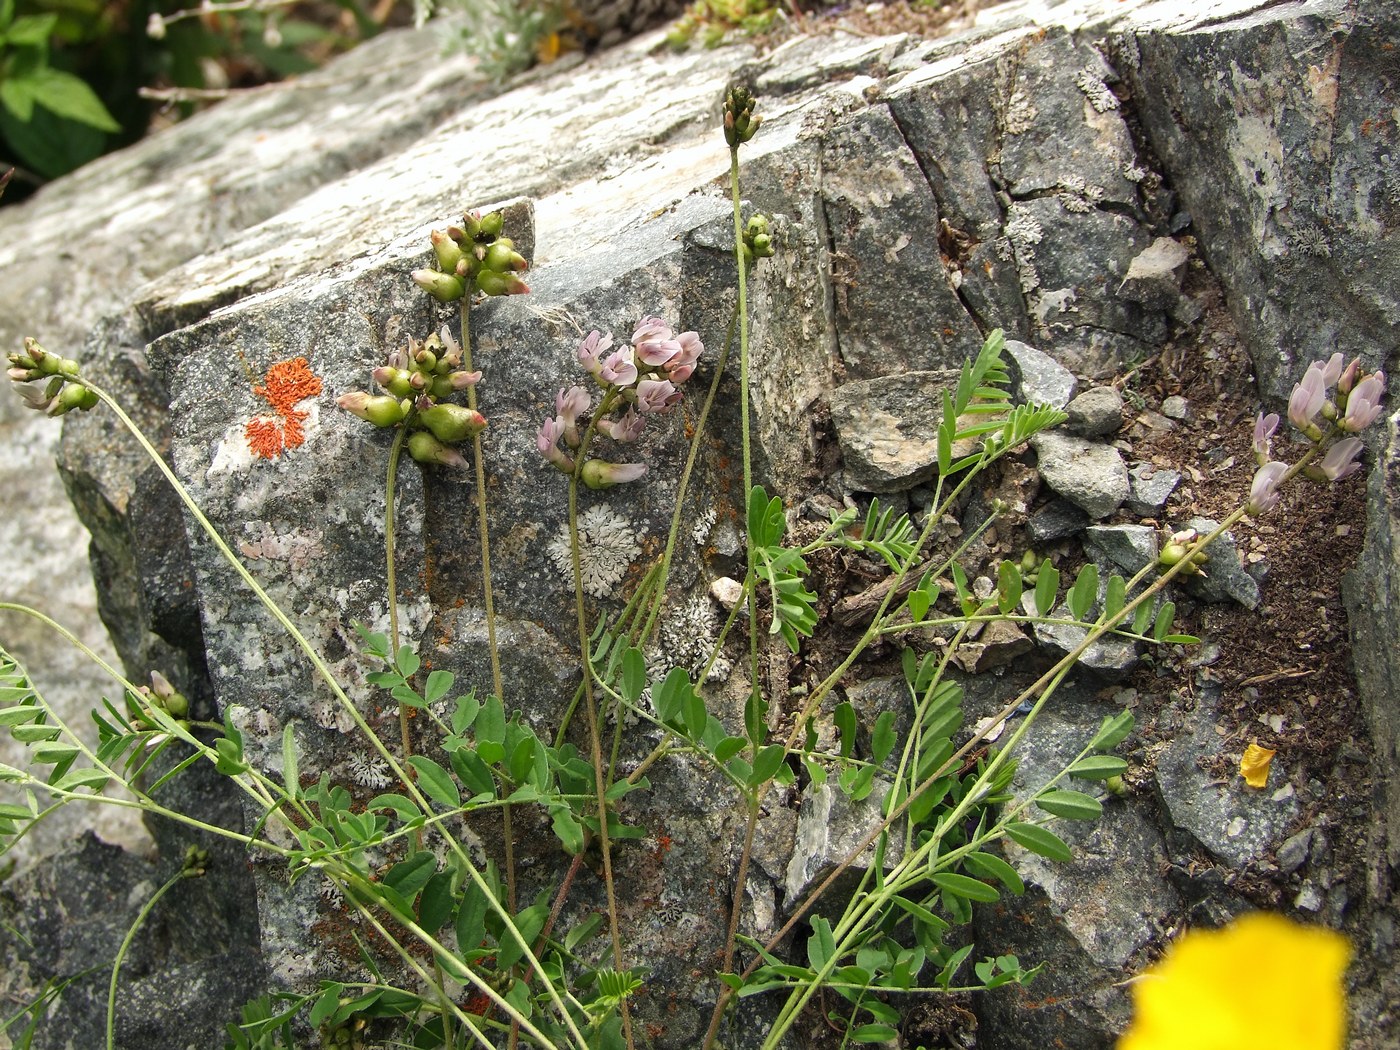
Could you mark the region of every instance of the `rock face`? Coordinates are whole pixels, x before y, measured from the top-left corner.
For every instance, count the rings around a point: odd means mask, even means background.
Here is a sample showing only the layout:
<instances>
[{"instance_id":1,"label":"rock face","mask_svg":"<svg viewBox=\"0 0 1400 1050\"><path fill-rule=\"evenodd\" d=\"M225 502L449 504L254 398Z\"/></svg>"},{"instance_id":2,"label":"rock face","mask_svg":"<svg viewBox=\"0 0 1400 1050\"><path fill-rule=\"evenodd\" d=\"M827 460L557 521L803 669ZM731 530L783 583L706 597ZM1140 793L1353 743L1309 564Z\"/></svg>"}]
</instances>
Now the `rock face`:
<instances>
[{"instance_id":1,"label":"rock face","mask_svg":"<svg viewBox=\"0 0 1400 1050\"><path fill-rule=\"evenodd\" d=\"M584 495L587 570L593 611L617 611L663 540L700 388L716 378L720 393L691 487L662 638L687 655L723 621L707 595L715 579L740 576L737 354L715 375L734 294L726 152L715 115L725 85L743 79L758 90L766 123L742 157L748 206L771 214L780 251L751 281L754 429L760 481L783 498L903 495L932 480L941 390L991 327L1006 329L1022 393L1063 408L1079 386L1157 352L1189 313L1179 294L1186 229L1219 279L1267 390L1276 397L1319 349L1354 345L1376 365L1375 335L1396 321L1394 124L1373 116L1393 108L1395 13L1386 4L1223 2L1197 13L1170 2L993 7L960 35L934 41L837 35L799 39L760 57L746 46L672 56L646 38L492 96L460 61L431 60L427 35L388 35L293 91L277 89L227 104L88 169L3 217L6 272L0 334L71 346L129 404L213 521L331 665L365 715L393 732L357 652L356 622L385 629L383 472L390 438L333 407L336 395L366 387L385 350L457 321L406 279L430 257L426 233L471 208L522 197L506 232L532 250L531 293L474 310L471 337L488 419L488 512L509 710L551 733L578 678L562 477L542 464L532 439L560 387L582 380L573 349L590 328L626 335L648 313L699 332L707 346L684 415L646 438L647 484ZM978 1038L997 1048L1110 1046L1128 1011L1121 985L1186 914L1227 918L1245 902L1195 873L1196 860L1256 867L1298 831L1292 802L1216 790L1199 767L1217 741L1199 726L1131 759L1156 777L1077 836L1078 866L1009 853L1031 888L1027 899L977 919L988 949L1065 961L1050 991L985 997ZM173 502L138 453L95 414L66 423L61 468L92 537L103 612L131 678L160 666L194 698L200 715L225 714L244 732L252 761L277 778L289 726L304 783L326 774L369 795L381 776L297 651ZM657 843L617 854L629 953L652 969L641 1016L658 1047L699 1046L725 928L745 820L732 790L685 759L659 763L627 812ZM466 475L406 465L400 475L397 535L402 629L433 667L488 682L473 481ZM1178 478L1172 471L1130 471L1111 437L1117 408L1095 393L1081 438L1047 433L1036 443L1041 476L1063 498L1026 515L1030 544L1051 545L1117 513L1088 545L1120 566L1151 546L1136 516L1158 513ZM334 918L312 876L293 886L260 857L253 875L229 867L227 886L258 906L224 916L238 945L259 943L271 988L303 990L355 963L354 952L306 930ZM1362 677L1380 749L1395 747L1393 630L1383 613L1396 586L1390 470L1375 475L1366 565L1354 588ZM746 889L745 931L769 935L828 856L789 868L795 842L815 842L811 798L763 822ZM1091 734L1108 708L1096 689L1134 665L1133 643L1110 639L1022 763L1016 790L1032 789ZM323 392L300 405L305 443L270 462L250 455L245 428L269 408L258 388L275 362L305 357ZM525 898L558 882L565 866L545 827L524 827ZM1023 670L1025 639L985 638L1012 656L961 661L997 698ZM74 961L38 946L4 991L28 995ZM720 718L738 724L747 687L739 674L710 698ZM602 902L602 883L584 873L563 918L575 922ZM160 1050L211 1038L173 1026L129 1043ZM620 761L637 762L662 735L644 725L628 731ZM757 1046L761 1003L724 1044ZM81 259L60 255L81 218L90 237ZM1390 849L1400 853L1400 789L1392 787ZM1221 597L1258 601L1243 571ZM227 997L256 992L265 967L253 967ZM499 849L499 827L472 830L486 853ZM182 839L163 830L163 864L180 854Z\"/></svg>"}]
</instances>

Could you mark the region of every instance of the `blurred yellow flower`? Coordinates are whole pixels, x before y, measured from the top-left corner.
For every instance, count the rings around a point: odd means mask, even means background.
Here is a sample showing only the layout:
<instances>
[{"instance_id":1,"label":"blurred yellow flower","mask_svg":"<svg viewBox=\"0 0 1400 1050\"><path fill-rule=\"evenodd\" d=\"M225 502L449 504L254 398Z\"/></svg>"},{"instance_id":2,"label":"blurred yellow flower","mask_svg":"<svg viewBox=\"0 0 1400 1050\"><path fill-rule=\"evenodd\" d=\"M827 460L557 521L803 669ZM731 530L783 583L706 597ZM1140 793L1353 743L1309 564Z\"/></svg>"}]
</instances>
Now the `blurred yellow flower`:
<instances>
[{"instance_id":1,"label":"blurred yellow flower","mask_svg":"<svg viewBox=\"0 0 1400 1050\"><path fill-rule=\"evenodd\" d=\"M1249 786L1255 788L1262 788L1266 786L1270 766L1276 752L1252 742L1247 746L1241 760L1239 770L1241 775Z\"/></svg>"},{"instance_id":2,"label":"blurred yellow flower","mask_svg":"<svg viewBox=\"0 0 1400 1050\"><path fill-rule=\"evenodd\" d=\"M1275 914L1257 913L1242 917L1221 930L1189 932L1172 945L1162 959L1134 982L1134 1020L1117 1044L1119 1050L1342 1050L1345 1041L1346 1005L1343 977L1351 952L1346 938L1331 930L1300 925Z\"/></svg>"}]
</instances>

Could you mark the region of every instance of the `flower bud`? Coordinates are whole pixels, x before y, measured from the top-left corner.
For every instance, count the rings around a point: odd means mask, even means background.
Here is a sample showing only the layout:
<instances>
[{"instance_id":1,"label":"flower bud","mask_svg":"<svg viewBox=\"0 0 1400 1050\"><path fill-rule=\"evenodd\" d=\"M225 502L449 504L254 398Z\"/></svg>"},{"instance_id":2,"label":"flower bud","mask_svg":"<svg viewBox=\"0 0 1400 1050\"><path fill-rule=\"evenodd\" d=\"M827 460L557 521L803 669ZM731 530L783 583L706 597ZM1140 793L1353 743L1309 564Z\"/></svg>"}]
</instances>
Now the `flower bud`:
<instances>
[{"instance_id":1,"label":"flower bud","mask_svg":"<svg viewBox=\"0 0 1400 1050\"><path fill-rule=\"evenodd\" d=\"M452 273L465 254L460 244L447 233L433 229L430 234L430 238L438 264L438 269L447 273Z\"/></svg>"},{"instance_id":2,"label":"flower bud","mask_svg":"<svg viewBox=\"0 0 1400 1050\"><path fill-rule=\"evenodd\" d=\"M479 218L479 229L475 239L489 241L500 237L504 227L504 215L500 210L490 212Z\"/></svg>"},{"instance_id":3,"label":"flower bud","mask_svg":"<svg viewBox=\"0 0 1400 1050\"><path fill-rule=\"evenodd\" d=\"M95 394L87 388L76 384L65 385L47 409L47 414L56 417L75 409L87 410L95 406L98 400Z\"/></svg>"},{"instance_id":4,"label":"flower bud","mask_svg":"<svg viewBox=\"0 0 1400 1050\"><path fill-rule=\"evenodd\" d=\"M420 412L419 419L438 440L450 444L454 444L480 433L488 425L485 419L479 412L454 404L439 404Z\"/></svg>"},{"instance_id":5,"label":"flower bud","mask_svg":"<svg viewBox=\"0 0 1400 1050\"><path fill-rule=\"evenodd\" d=\"M466 288L461 278L455 275L427 269L420 269L412 272L411 277L418 285L440 302L447 303L459 300L465 296Z\"/></svg>"},{"instance_id":6,"label":"flower bud","mask_svg":"<svg viewBox=\"0 0 1400 1050\"><path fill-rule=\"evenodd\" d=\"M731 149L736 149L741 144L750 140L757 131L762 118L754 116L755 100L746 88L736 86L729 89L724 104L724 128L726 139Z\"/></svg>"},{"instance_id":7,"label":"flower bud","mask_svg":"<svg viewBox=\"0 0 1400 1050\"><path fill-rule=\"evenodd\" d=\"M441 443L431 434L423 430L418 430L409 435L407 444L410 455L415 461L426 464L435 464L453 467L466 470L468 466L466 460L455 450Z\"/></svg>"},{"instance_id":8,"label":"flower bud","mask_svg":"<svg viewBox=\"0 0 1400 1050\"><path fill-rule=\"evenodd\" d=\"M515 251L512 242L508 239L502 238L490 244L483 262L487 269L500 273L511 271L519 272L528 269L528 264L524 257Z\"/></svg>"},{"instance_id":9,"label":"flower bud","mask_svg":"<svg viewBox=\"0 0 1400 1050\"><path fill-rule=\"evenodd\" d=\"M463 236L456 238L463 243L477 240L481 232L481 216L478 212L464 214L462 226L460 230ZM452 233L455 228L450 228L448 232Z\"/></svg>"},{"instance_id":10,"label":"flower bud","mask_svg":"<svg viewBox=\"0 0 1400 1050\"><path fill-rule=\"evenodd\" d=\"M477 273L475 280L476 286L480 291L489 296L524 294L529 292L529 287L512 272L500 273L487 269L483 269Z\"/></svg>"},{"instance_id":11,"label":"flower bud","mask_svg":"<svg viewBox=\"0 0 1400 1050\"><path fill-rule=\"evenodd\" d=\"M1195 529L1186 529L1173 534L1163 547L1157 559L1160 566L1168 568L1176 565L1186 558L1189 550L1199 536ZM1189 562L1181 571L1184 575L1202 574L1200 567L1208 560L1204 550L1191 554Z\"/></svg>"},{"instance_id":12,"label":"flower bud","mask_svg":"<svg viewBox=\"0 0 1400 1050\"><path fill-rule=\"evenodd\" d=\"M615 464L596 459L585 461L581 474L583 482L591 489L599 490L640 479L647 473L646 464Z\"/></svg>"},{"instance_id":13,"label":"flower bud","mask_svg":"<svg viewBox=\"0 0 1400 1050\"><path fill-rule=\"evenodd\" d=\"M404 403L394 396L386 395L373 396L361 391L343 394L336 402L338 406L367 421L380 428L387 428L395 426L401 421L406 413Z\"/></svg>"}]
</instances>

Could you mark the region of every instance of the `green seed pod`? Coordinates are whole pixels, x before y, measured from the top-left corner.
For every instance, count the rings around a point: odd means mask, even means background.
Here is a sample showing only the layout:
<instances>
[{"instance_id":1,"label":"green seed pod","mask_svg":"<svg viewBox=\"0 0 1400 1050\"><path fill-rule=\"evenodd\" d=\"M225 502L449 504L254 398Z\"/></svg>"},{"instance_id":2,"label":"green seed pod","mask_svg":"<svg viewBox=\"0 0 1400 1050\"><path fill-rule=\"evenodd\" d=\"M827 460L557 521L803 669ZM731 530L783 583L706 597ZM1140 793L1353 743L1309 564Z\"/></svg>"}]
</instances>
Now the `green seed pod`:
<instances>
[{"instance_id":1,"label":"green seed pod","mask_svg":"<svg viewBox=\"0 0 1400 1050\"><path fill-rule=\"evenodd\" d=\"M450 444L458 443L484 430L488 424L485 419L479 412L454 404L438 404L419 413L419 420L440 441Z\"/></svg>"}]
</instances>

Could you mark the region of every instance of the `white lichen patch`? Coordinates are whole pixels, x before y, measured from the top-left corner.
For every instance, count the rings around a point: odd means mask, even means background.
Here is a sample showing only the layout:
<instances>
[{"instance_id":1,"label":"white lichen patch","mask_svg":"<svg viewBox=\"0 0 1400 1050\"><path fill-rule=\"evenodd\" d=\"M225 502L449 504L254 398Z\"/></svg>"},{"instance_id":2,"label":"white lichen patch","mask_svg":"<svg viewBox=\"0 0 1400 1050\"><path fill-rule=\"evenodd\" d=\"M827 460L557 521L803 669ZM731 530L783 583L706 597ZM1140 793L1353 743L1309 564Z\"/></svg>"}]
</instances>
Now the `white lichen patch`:
<instances>
[{"instance_id":1,"label":"white lichen patch","mask_svg":"<svg viewBox=\"0 0 1400 1050\"><path fill-rule=\"evenodd\" d=\"M387 763L379 756L370 755L363 751L356 751L351 753L346 761L349 778L362 787L379 790L389 786L392 782Z\"/></svg>"},{"instance_id":2,"label":"white lichen patch","mask_svg":"<svg viewBox=\"0 0 1400 1050\"><path fill-rule=\"evenodd\" d=\"M1291 240L1294 249L1308 255L1321 258L1329 258L1333 254L1325 232L1322 228L1314 224L1309 224L1297 228L1293 233Z\"/></svg>"},{"instance_id":3,"label":"white lichen patch","mask_svg":"<svg viewBox=\"0 0 1400 1050\"><path fill-rule=\"evenodd\" d=\"M691 531L691 539L698 546L702 546L707 543L711 532L717 520L717 515L714 509L710 508L700 515L696 521Z\"/></svg>"},{"instance_id":4,"label":"white lichen patch","mask_svg":"<svg viewBox=\"0 0 1400 1050\"><path fill-rule=\"evenodd\" d=\"M688 596L671 609L663 621L660 634L661 648L659 662L667 667L682 666L697 674L708 659L717 631L717 618L713 603L706 591Z\"/></svg>"},{"instance_id":5,"label":"white lichen patch","mask_svg":"<svg viewBox=\"0 0 1400 1050\"><path fill-rule=\"evenodd\" d=\"M1141 167L1132 161L1128 161L1123 164L1122 171L1123 177L1130 182L1137 184L1146 179L1149 173L1148 169Z\"/></svg>"},{"instance_id":6,"label":"white lichen patch","mask_svg":"<svg viewBox=\"0 0 1400 1050\"><path fill-rule=\"evenodd\" d=\"M640 538L644 533L614 511L608 503L593 506L578 518L578 530L583 591L594 597L607 598L641 551ZM547 555L565 580L572 580L573 572L570 534L566 524L547 547Z\"/></svg>"},{"instance_id":7,"label":"white lichen patch","mask_svg":"<svg viewBox=\"0 0 1400 1050\"><path fill-rule=\"evenodd\" d=\"M340 702L330 697L319 697L310 703L310 713L314 722L323 729L332 730L342 733L350 733L356 728L353 718Z\"/></svg>"},{"instance_id":8,"label":"white lichen patch","mask_svg":"<svg viewBox=\"0 0 1400 1050\"><path fill-rule=\"evenodd\" d=\"M1074 84L1085 96L1096 112L1101 113L1119 108L1121 104L1119 99L1098 75L1089 68L1083 68L1074 77Z\"/></svg>"},{"instance_id":9,"label":"white lichen patch","mask_svg":"<svg viewBox=\"0 0 1400 1050\"><path fill-rule=\"evenodd\" d=\"M1058 194L1062 206L1068 211L1081 214L1091 212L1104 197L1105 192L1104 187L1089 183L1079 175L1069 175L1060 180Z\"/></svg>"},{"instance_id":10,"label":"white lichen patch","mask_svg":"<svg viewBox=\"0 0 1400 1050\"><path fill-rule=\"evenodd\" d=\"M1036 247L1044 237L1044 229L1031 213L1016 203L1010 208L1005 230L1006 249L1003 258L1016 262L1022 291L1028 293L1039 287L1040 279L1035 267Z\"/></svg>"}]
</instances>

